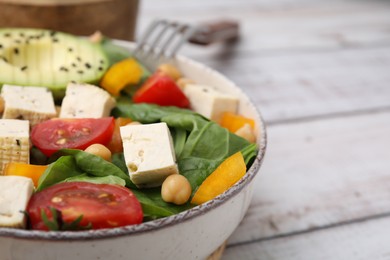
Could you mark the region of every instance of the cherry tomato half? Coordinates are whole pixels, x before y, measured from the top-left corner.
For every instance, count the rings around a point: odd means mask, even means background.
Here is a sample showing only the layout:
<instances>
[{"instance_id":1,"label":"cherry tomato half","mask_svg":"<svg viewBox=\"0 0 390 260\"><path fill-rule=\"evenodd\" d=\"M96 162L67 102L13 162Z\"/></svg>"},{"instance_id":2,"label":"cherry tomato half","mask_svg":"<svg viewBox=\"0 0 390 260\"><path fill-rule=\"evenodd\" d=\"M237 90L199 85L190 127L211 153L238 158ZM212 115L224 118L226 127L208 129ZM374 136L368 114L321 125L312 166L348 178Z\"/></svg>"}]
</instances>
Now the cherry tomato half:
<instances>
[{"instance_id":1,"label":"cherry tomato half","mask_svg":"<svg viewBox=\"0 0 390 260\"><path fill-rule=\"evenodd\" d=\"M54 208L61 212L61 220L65 223L71 223L81 216L82 218L79 227L85 227L89 225L94 229L109 228L142 223L143 218L143 214L141 206L134 194L127 188L115 185L103 184L97 184L85 182L67 182L54 185L33 195L28 204L27 211L30 218L31 228L35 230L47 230L49 229L43 221L41 212L44 211L49 221L53 221L53 217L50 209Z\"/></svg>"},{"instance_id":2,"label":"cherry tomato half","mask_svg":"<svg viewBox=\"0 0 390 260\"><path fill-rule=\"evenodd\" d=\"M161 73L157 72L150 77L133 96L133 101L136 103L152 103L157 104L161 106L175 106L179 107L184 108L188 107L190 103L188 99L175 82L172 78Z\"/></svg>"},{"instance_id":3,"label":"cherry tomato half","mask_svg":"<svg viewBox=\"0 0 390 260\"><path fill-rule=\"evenodd\" d=\"M115 121L113 117L108 117L106 118L83 118L61 119L54 119L48 120L36 125L32 130L31 137L32 143L47 156L51 155L55 152L63 148L86 149L90 144L99 143L105 145L111 140L115 125Z\"/></svg>"}]
</instances>

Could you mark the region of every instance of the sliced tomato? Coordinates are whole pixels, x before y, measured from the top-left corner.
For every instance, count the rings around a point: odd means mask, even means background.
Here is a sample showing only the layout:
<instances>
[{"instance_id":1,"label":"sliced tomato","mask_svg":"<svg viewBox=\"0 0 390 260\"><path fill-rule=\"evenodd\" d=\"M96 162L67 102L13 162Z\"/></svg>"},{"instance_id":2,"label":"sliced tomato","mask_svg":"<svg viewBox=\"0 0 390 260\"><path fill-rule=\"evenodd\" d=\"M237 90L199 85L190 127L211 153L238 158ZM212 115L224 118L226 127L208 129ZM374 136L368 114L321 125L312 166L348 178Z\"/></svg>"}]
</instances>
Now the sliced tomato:
<instances>
[{"instance_id":1,"label":"sliced tomato","mask_svg":"<svg viewBox=\"0 0 390 260\"><path fill-rule=\"evenodd\" d=\"M190 103L188 99L175 82L172 78L161 73L155 73L144 83L138 91L136 91L133 97L133 101L136 103L152 103L157 104L163 106L175 106L179 107L184 108L188 107Z\"/></svg>"},{"instance_id":2,"label":"sliced tomato","mask_svg":"<svg viewBox=\"0 0 390 260\"><path fill-rule=\"evenodd\" d=\"M97 184L85 182L65 182L50 187L34 194L30 200L27 209L30 220L31 228L35 230L49 230L42 218L43 211L49 221L54 222L52 211L53 208L59 211L61 216L60 223L71 223L81 216L81 220L78 226L83 227L91 226L92 229L102 229L142 223L143 217L142 207L133 193L127 188L115 185L103 184Z\"/></svg>"},{"instance_id":3,"label":"sliced tomato","mask_svg":"<svg viewBox=\"0 0 390 260\"><path fill-rule=\"evenodd\" d=\"M86 149L90 144L99 143L105 145L111 140L115 125L115 121L113 117L109 117L105 118L83 118L61 119L52 119L38 124L32 129L31 138L33 144L47 156L51 155L55 152L63 148Z\"/></svg>"}]
</instances>

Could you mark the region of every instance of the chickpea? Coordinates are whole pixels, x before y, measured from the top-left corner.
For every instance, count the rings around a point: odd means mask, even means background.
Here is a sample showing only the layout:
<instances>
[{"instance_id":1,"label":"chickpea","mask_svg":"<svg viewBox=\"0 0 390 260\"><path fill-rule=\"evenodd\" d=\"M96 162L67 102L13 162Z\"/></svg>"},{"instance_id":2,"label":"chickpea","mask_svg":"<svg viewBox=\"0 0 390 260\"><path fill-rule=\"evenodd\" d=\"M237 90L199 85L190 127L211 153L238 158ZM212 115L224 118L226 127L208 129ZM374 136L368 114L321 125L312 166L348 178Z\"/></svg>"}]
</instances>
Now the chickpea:
<instances>
[{"instance_id":1,"label":"chickpea","mask_svg":"<svg viewBox=\"0 0 390 260\"><path fill-rule=\"evenodd\" d=\"M161 191L162 199L166 202L168 202L173 203L177 205L181 205L187 202L189 199L192 191L191 186L189 182L183 175L177 174L172 174L166 178L162 185Z\"/></svg>"},{"instance_id":2,"label":"chickpea","mask_svg":"<svg viewBox=\"0 0 390 260\"><path fill-rule=\"evenodd\" d=\"M92 144L84 150L85 152L93 154L102 158L107 161L111 161L111 151L105 146L101 144Z\"/></svg>"},{"instance_id":3,"label":"chickpea","mask_svg":"<svg viewBox=\"0 0 390 260\"><path fill-rule=\"evenodd\" d=\"M182 76L180 71L174 66L170 64L166 63L165 64L161 64L156 70L170 77L174 80L176 81L178 79Z\"/></svg>"},{"instance_id":4,"label":"chickpea","mask_svg":"<svg viewBox=\"0 0 390 260\"><path fill-rule=\"evenodd\" d=\"M193 80L188 78L182 77L180 78L176 81L177 84L180 88L181 89L183 90L187 84L193 84L196 82Z\"/></svg>"},{"instance_id":5,"label":"chickpea","mask_svg":"<svg viewBox=\"0 0 390 260\"><path fill-rule=\"evenodd\" d=\"M137 121L133 121L127 124L125 125L141 125L141 123Z\"/></svg>"},{"instance_id":6,"label":"chickpea","mask_svg":"<svg viewBox=\"0 0 390 260\"><path fill-rule=\"evenodd\" d=\"M253 130L249 124L245 124L245 125L236 131L235 134L243 138L252 143L254 143L256 140L255 134L254 134Z\"/></svg>"}]
</instances>

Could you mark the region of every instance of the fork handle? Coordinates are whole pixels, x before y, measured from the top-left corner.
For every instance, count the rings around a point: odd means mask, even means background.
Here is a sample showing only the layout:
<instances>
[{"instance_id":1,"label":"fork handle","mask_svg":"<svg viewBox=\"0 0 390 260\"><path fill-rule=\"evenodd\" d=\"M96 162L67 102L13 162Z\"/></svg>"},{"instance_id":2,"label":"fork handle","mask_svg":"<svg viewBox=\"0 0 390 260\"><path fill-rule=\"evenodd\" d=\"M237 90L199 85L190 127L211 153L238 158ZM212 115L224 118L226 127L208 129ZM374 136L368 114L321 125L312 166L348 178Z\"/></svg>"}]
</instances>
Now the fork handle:
<instances>
[{"instance_id":1,"label":"fork handle","mask_svg":"<svg viewBox=\"0 0 390 260\"><path fill-rule=\"evenodd\" d=\"M204 45L208 45L212 43L226 41L233 41L239 39L239 25L237 21L231 20L217 20L219 21L210 22L199 25L199 29L194 33L188 41L195 44Z\"/></svg>"}]
</instances>

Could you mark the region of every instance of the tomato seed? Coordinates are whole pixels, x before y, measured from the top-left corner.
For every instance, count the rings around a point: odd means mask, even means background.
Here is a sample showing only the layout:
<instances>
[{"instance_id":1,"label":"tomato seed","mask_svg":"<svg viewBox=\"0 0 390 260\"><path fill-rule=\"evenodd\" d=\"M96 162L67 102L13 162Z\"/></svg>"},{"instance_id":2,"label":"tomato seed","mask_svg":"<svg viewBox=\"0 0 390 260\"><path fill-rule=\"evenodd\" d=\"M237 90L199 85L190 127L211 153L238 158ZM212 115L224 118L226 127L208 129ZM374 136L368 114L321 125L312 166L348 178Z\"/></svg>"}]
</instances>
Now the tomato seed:
<instances>
[{"instance_id":1,"label":"tomato seed","mask_svg":"<svg viewBox=\"0 0 390 260\"><path fill-rule=\"evenodd\" d=\"M83 127L82 130L84 133L90 133L91 131L89 128Z\"/></svg>"},{"instance_id":2,"label":"tomato seed","mask_svg":"<svg viewBox=\"0 0 390 260\"><path fill-rule=\"evenodd\" d=\"M56 142L56 144L61 145L65 144L67 141L67 139L65 138L60 138L62 139L58 139Z\"/></svg>"},{"instance_id":3,"label":"tomato seed","mask_svg":"<svg viewBox=\"0 0 390 260\"><path fill-rule=\"evenodd\" d=\"M60 137L61 136L65 134L65 131L61 129L59 129L58 131L57 129L57 133Z\"/></svg>"},{"instance_id":4,"label":"tomato seed","mask_svg":"<svg viewBox=\"0 0 390 260\"><path fill-rule=\"evenodd\" d=\"M60 197L53 197L51 201L54 203L58 203L62 202L62 198Z\"/></svg>"}]
</instances>

